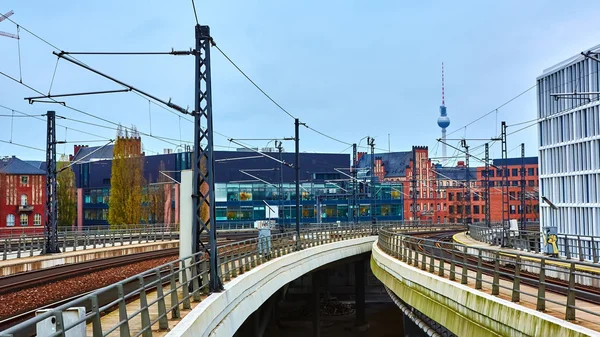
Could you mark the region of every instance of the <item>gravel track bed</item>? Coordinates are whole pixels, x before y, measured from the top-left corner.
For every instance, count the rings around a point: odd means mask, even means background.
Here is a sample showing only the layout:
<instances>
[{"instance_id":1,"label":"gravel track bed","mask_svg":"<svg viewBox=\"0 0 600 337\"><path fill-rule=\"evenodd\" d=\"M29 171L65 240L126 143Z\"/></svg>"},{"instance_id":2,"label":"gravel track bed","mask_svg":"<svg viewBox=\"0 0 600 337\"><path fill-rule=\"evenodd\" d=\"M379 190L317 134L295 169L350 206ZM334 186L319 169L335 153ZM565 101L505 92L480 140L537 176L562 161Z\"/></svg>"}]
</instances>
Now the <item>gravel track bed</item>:
<instances>
[{"instance_id":1,"label":"gravel track bed","mask_svg":"<svg viewBox=\"0 0 600 337\"><path fill-rule=\"evenodd\" d=\"M166 257L139 262L135 262L129 265L111 268L59 281L22 290L12 293L0 295L0 319L4 319L17 314L35 309L51 303L112 284L145 271L175 260L176 256L171 257Z\"/></svg>"}]
</instances>

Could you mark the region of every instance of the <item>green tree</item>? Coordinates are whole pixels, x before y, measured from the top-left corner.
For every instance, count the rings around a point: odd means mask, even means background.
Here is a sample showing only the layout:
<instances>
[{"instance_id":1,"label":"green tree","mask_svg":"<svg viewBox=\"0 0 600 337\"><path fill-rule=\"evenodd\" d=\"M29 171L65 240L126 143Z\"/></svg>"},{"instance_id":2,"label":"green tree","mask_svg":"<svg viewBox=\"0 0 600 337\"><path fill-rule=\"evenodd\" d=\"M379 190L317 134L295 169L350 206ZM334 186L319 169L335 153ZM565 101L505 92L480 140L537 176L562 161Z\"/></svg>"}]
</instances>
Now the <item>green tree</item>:
<instances>
[{"instance_id":1,"label":"green tree","mask_svg":"<svg viewBox=\"0 0 600 337\"><path fill-rule=\"evenodd\" d=\"M112 228L124 228L130 225L137 225L142 220L143 210L142 202L144 181L143 173L144 163L143 157L139 153L132 149L131 143L140 139L124 137L118 137L114 145L112 166L111 183L111 193L109 201L109 212L108 221Z\"/></svg>"},{"instance_id":2,"label":"green tree","mask_svg":"<svg viewBox=\"0 0 600 337\"><path fill-rule=\"evenodd\" d=\"M58 227L70 227L74 224L76 216L76 194L75 175L68 161L61 161L57 163L57 189Z\"/></svg>"}]
</instances>

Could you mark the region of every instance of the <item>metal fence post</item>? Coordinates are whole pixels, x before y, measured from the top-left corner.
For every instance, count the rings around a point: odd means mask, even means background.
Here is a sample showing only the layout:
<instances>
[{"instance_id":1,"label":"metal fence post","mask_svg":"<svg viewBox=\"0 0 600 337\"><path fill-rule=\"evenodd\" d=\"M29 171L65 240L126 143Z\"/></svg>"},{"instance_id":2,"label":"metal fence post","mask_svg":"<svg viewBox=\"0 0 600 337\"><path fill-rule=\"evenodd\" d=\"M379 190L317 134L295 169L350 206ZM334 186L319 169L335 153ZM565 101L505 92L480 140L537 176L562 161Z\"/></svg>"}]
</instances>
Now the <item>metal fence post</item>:
<instances>
[{"instance_id":1,"label":"metal fence post","mask_svg":"<svg viewBox=\"0 0 600 337\"><path fill-rule=\"evenodd\" d=\"M513 286L511 300L513 302L519 302L520 300L520 278L521 258L518 254L515 258L515 271L513 281Z\"/></svg>"},{"instance_id":2,"label":"metal fence post","mask_svg":"<svg viewBox=\"0 0 600 337\"><path fill-rule=\"evenodd\" d=\"M183 297L183 309L186 310L191 309L190 297L189 292L189 286L187 274L187 269L185 260L181 260L181 281Z\"/></svg>"},{"instance_id":3,"label":"metal fence post","mask_svg":"<svg viewBox=\"0 0 600 337\"><path fill-rule=\"evenodd\" d=\"M427 269L427 265L426 260L427 257L425 252L422 252L421 257L421 270L425 271Z\"/></svg>"},{"instance_id":4,"label":"metal fence post","mask_svg":"<svg viewBox=\"0 0 600 337\"><path fill-rule=\"evenodd\" d=\"M596 248L596 244L594 238L595 237L591 237L591 242L590 242L592 253L592 260L594 263L598 263L598 253Z\"/></svg>"},{"instance_id":5,"label":"metal fence post","mask_svg":"<svg viewBox=\"0 0 600 337\"><path fill-rule=\"evenodd\" d=\"M577 240L578 250L579 259L580 261L584 261L584 257L583 248L580 236L577 236Z\"/></svg>"},{"instance_id":6,"label":"metal fence post","mask_svg":"<svg viewBox=\"0 0 600 337\"><path fill-rule=\"evenodd\" d=\"M456 257L454 248L452 249L451 250L451 256L450 265L449 280L454 281L455 279L455 267L456 267L455 263L455 259Z\"/></svg>"},{"instance_id":7,"label":"metal fence post","mask_svg":"<svg viewBox=\"0 0 600 337\"><path fill-rule=\"evenodd\" d=\"M145 329L141 336L148 337L152 336L151 324L147 298L144 279L142 275L138 276L138 281L140 292L140 305L141 327L143 329Z\"/></svg>"},{"instance_id":8,"label":"metal fence post","mask_svg":"<svg viewBox=\"0 0 600 337\"><path fill-rule=\"evenodd\" d=\"M22 236L19 236L18 246L17 251L17 258L21 258L21 248Z\"/></svg>"},{"instance_id":9,"label":"metal fence post","mask_svg":"<svg viewBox=\"0 0 600 337\"><path fill-rule=\"evenodd\" d=\"M570 259L571 257L569 243L569 241L567 237L564 237L565 245L564 243L565 249L565 255L567 259Z\"/></svg>"},{"instance_id":10,"label":"metal fence post","mask_svg":"<svg viewBox=\"0 0 600 337\"><path fill-rule=\"evenodd\" d=\"M499 294L499 286L500 278L499 280L500 273L499 269L500 259L500 254L497 250L495 254L494 271L492 285L492 295L498 296Z\"/></svg>"},{"instance_id":11,"label":"metal fence post","mask_svg":"<svg viewBox=\"0 0 600 337\"><path fill-rule=\"evenodd\" d=\"M199 302L200 300L200 284L199 279L201 276L202 271L199 274L198 270L201 265L200 266L200 261L198 261L198 256L193 254L190 266L191 270L192 286L192 293L193 301L195 302Z\"/></svg>"},{"instance_id":12,"label":"metal fence post","mask_svg":"<svg viewBox=\"0 0 600 337\"><path fill-rule=\"evenodd\" d=\"M92 295L90 299L92 312L93 312L93 316L91 318L93 337L102 337L103 333L101 323L98 299L96 295Z\"/></svg>"},{"instance_id":13,"label":"metal fence post","mask_svg":"<svg viewBox=\"0 0 600 337\"><path fill-rule=\"evenodd\" d=\"M545 290L546 286L545 281L545 274L546 270L545 263L545 258L541 258L540 263L539 273L538 288L537 302L536 306L536 310L540 311L544 311L545 309Z\"/></svg>"},{"instance_id":14,"label":"metal fence post","mask_svg":"<svg viewBox=\"0 0 600 337\"><path fill-rule=\"evenodd\" d=\"M575 299L575 263L571 262L570 266L569 275L569 285L567 291L567 298L566 309L565 320L576 320Z\"/></svg>"},{"instance_id":15,"label":"metal fence post","mask_svg":"<svg viewBox=\"0 0 600 337\"><path fill-rule=\"evenodd\" d=\"M119 301L119 319L120 323L119 325L120 337L129 337L130 333L128 315L126 306L125 295L123 287L123 284L119 283L117 286L117 290Z\"/></svg>"},{"instance_id":16,"label":"metal fence post","mask_svg":"<svg viewBox=\"0 0 600 337\"><path fill-rule=\"evenodd\" d=\"M467 251L466 253L467 248L465 247L463 247L465 251L463 253L462 273L461 276L461 284L466 284L468 283L467 272L468 274L467 263Z\"/></svg>"},{"instance_id":17,"label":"metal fence post","mask_svg":"<svg viewBox=\"0 0 600 337\"><path fill-rule=\"evenodd\" d=\"M169 264L170 280L170 284L171 306L171 315L172 319L181 317L180 316L179 303L177 291L176 273L174 269L173 264ZM182 269L182 274L186 273L186 269ZM183 289L188 285L184 283Z\"/></svg>"},{"instance_id":18,"label":"metal fence post","mask_svg":"<svg viewBox=\"0 0 600 337\"><path fill-rule=\"evenodd\" d=\"M477 267L476 276L475 289L482 289L482 251L480 250L478 250L478 254Z\"/></svg>"}]
</instances>

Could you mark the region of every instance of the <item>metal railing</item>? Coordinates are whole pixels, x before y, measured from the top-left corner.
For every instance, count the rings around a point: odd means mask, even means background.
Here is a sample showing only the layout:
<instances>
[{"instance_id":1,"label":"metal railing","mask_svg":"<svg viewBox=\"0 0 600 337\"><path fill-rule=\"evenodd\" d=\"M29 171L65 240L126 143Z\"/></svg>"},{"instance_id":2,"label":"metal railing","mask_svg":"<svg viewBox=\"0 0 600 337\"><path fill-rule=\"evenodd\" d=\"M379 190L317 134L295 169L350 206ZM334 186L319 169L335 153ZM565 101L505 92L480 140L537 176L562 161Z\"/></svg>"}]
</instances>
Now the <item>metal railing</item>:
<instances>
[{"instance_id":1,"label":"metal railing","mask_svg":"<svg viewBox=\"0 0 600 337\"><path fill-rule=\"evenodd\" d=\"M57 331L46 336L64 336L65 332L76 328L81 324L91 324L92 336L99 337L117 333L121 336L152 336L152 329L168 329L168 319L180 318L181 310L191 310L191 302L199 302L202 296L208 293L209 269L208 256L204 251L188 257L181 258L100 289L12 327L0 333L0 337L34 334L37 323L47 320L54 320ZM363 224L321 224L317 227L302 230L299 237L295 231L273 234L269 237L248 239L227 244L218 247L219 263L218 273L221 279L226 282L269 260L295 252L298 244L303 249L338 241L376 235L378 230L384 224L361 223ZM432 225L428 223L410 223L399 222L394 224L395 228L410 231L427 231L438 229L465 228L460 224L451 224ZM63 321L62 311L75 307L86 307L86 316L68 324ZM110 326L103 326L100 318L102 313L111 311L113 307L118 310L119 322ZM133 312L128 311L126 304L137 298L140 306Z\"/></svg>"},{"instance_id":2,"label":"metal railing","mask_svg":"<svg viewBox=\"0 0 600 337\"><path fill-rule=\"evenodd\" d=\"M467 246L460 244L407 236L397 232L396 228L388 227L379 230L378 246L386 253L408 264L441 276L448 275L449 279L464 284L474 285L475 289L482 289L485 285L492 295L499 296L501 289L509 294L513 302L519 302L523 298L528 297L535 300L536 310L545 311L547 303L562 307L565 320L574 320L581 314L592 315L593 321L598 322L600 311L592 305L600 305L600 274L596 272L598 265L586 262L568 261L526 253L519 253L506 255L496 250ZM549 296L549 291L563 296Z\"/></svg>"},{"instance_id":3,"label":"metal railing","mask_svg":"<svg viewBox=\"0 0 600 337\"><path fill-rule=\"evenodd\" d=\"M151 226L145 226L136 228L112 230L108 229L94 230L74 231L70 230L58 231L58 240L59 246L62 252L121 246L131 244L176 240L179 238L179 232L177 227ZM18 258L36 255L43 250L46 237L43 233L39 234L23 234L16 236L0 238L0 245L1 259L5 260L13 258Z\"/></svg>"},{"instance_id":4,"label":"metal railing","mask_svg":"<svg viewBox=\"0 0 600 337\"><path fill-rule=\"evenodd\" d=\"M474 225L469 225L469 229L468 234L475 240L493 245L501 245L503 238L506 247L536 253L548 253L557 257L568 259L576 259L580 261L589 261L594 263L598 263L600 259L600 236L591 236L560 234L556 234L557 239L554 245L546 243L543 233L538 231L517 231L505 229L499 227L491 228Z\"/></svg>"},{"instance_id":5,"label":"metal railing","mask_svg":"<svg viewBox=\"0 0 600 337\"><path fill-rule=\"evenodd\" d=\"M122 281L98 290L1 332L0 336L18 336L34 332L37 323L49 319L55 321L57 331L46 336L63 336L68 331L86 323L91 324L92 336L97 337L119 332L120 336L152 336L152 328L168 329L168 318L179 318L181 310L191 309L191 302L199 302L202 295L208 293L209 264L205 251L186 258L182 258L128 278ZM302 249L327 243L372 235L371 226L351 225L324 226L314 230L303 230L300 237L294 232L272 235L266 238L257 238L235 242L218 247L219 253L219 273L223 281L227 281L271 259L295 252L298 239ZM61 312L71 307L86 307L86 316L66 325ZM114 307L119 313L119 322L111 326L102 326L100 318L102 313ZM132 312L127 311L126 304L139 297L140 308ZM158 315L150 315L155 311Z\"/></svg>"}]
</instances>

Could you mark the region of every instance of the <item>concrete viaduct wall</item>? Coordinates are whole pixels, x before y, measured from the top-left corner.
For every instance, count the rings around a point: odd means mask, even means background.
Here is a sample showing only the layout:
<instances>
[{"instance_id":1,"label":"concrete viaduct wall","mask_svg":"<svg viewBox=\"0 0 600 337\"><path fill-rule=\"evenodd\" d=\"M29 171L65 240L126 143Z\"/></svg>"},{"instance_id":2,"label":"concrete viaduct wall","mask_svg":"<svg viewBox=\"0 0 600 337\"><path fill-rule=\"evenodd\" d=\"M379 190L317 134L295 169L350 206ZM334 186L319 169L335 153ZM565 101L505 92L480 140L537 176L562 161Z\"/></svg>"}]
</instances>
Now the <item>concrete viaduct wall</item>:
<instances>
[{"instance_id":1,"label":"concrete viaduct wall","mask_svg":"<svg viewBox=\"0 0 600 337\"><path fill-rule=\"evenodd\" d=\"M231 337L250 315L255 311L278 290L288 283L324 265L370 251L376 238L375 236L367 237L336 242L309 248L271 260L239 276L225 284L223 292L213 294L207 298L179 322L174 329L167 334L168 337L224 336Z\"/></svg>"},{"instance_id":2,"label":"concrete viaduct wall","mask_svg":"<svg viewBox=\"0 0 600 337\"><path fill-rule=\"evenodd\" d=\"M439 323L458 336L559 336L563 337L596 335L596 332L548 315L479 291L408 265L386 254L374 243L372 248L371 269L377 278L407 304Z\"/></svg>"}]
</instances>

